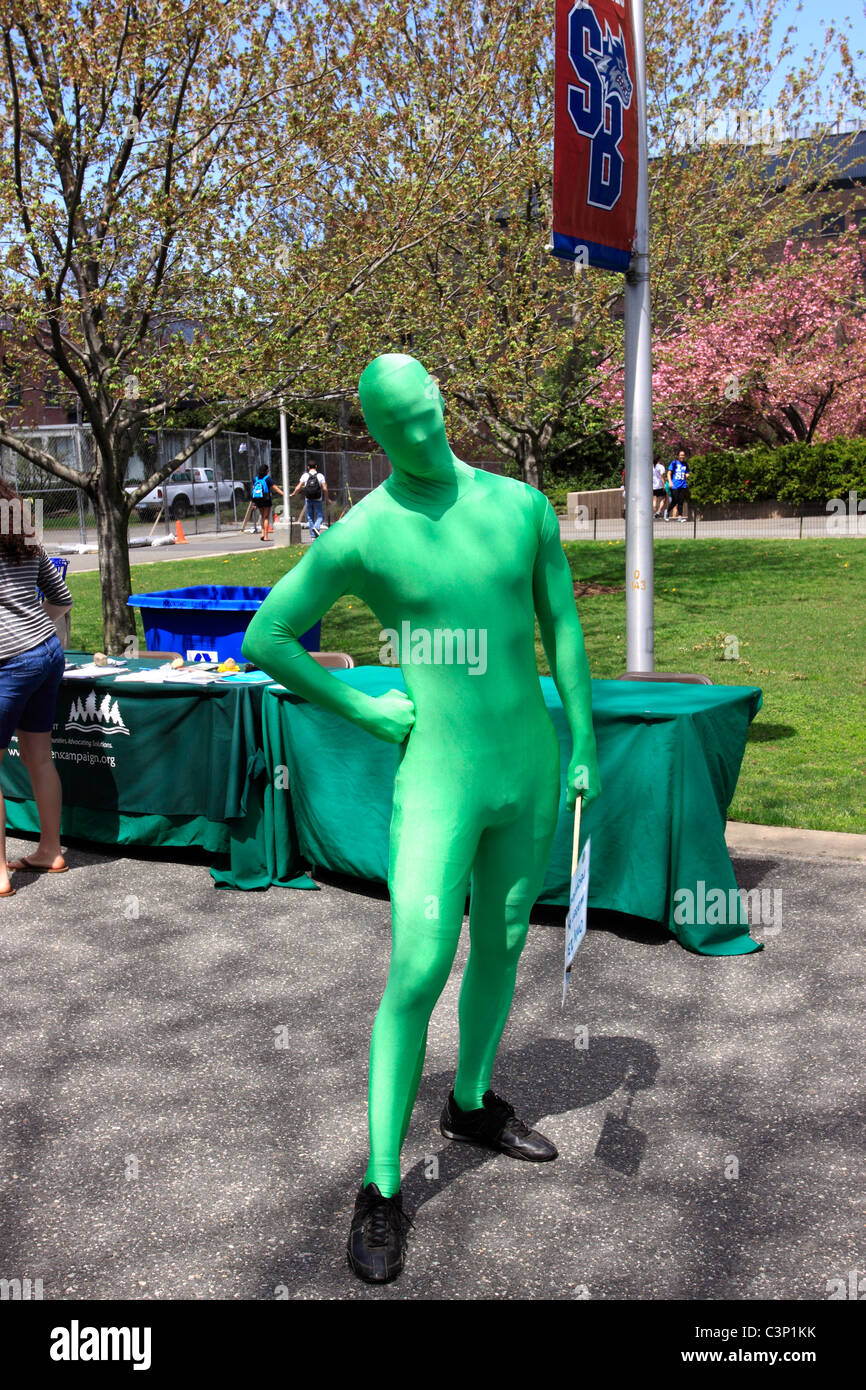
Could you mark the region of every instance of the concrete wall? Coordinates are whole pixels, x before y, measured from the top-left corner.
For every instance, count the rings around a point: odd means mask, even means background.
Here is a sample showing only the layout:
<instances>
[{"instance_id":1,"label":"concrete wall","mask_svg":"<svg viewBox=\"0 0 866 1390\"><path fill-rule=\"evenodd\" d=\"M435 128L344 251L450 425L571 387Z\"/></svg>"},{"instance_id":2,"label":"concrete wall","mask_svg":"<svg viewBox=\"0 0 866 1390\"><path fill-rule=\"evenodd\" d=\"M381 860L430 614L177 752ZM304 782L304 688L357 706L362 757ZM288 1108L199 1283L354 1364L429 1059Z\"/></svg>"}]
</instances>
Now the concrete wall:
<instances>
[{"instance_id":1,"label":"concrete wall","mask_svg":"<svg viewBox=\"0 0 866 1390\"><path fill-rule=\"evenodd\" d=\"M588 522L592 523L596 508L599 520L620 519L622 514L620 488L585 492L568 492L567 497L567 512L569 521L574 521L578 506L585 506L588 510Z\"/></svg>"}]
</instances>

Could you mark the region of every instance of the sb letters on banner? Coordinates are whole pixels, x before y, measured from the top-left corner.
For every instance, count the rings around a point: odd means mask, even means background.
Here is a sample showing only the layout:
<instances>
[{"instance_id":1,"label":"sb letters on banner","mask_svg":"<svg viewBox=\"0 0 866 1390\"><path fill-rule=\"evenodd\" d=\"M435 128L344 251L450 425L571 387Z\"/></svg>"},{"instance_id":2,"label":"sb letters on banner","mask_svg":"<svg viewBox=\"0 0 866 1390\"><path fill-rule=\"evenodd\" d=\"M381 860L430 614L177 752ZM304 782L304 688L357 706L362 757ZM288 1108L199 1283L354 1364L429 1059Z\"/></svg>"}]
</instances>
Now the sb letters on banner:
<instances>
[{"instance_id":1,"label":"sb letters on banner","mask_svg":"<svg viewBox=\"0 0 866 1390\"><path fill-rule=\"evenodd\" d=\"M562 259L624 273L628 270L635 233L638 165L638 121L634 47L629 4L610 0L556 0L553 240L551 250Z\"/></svg>"}]
</instances>

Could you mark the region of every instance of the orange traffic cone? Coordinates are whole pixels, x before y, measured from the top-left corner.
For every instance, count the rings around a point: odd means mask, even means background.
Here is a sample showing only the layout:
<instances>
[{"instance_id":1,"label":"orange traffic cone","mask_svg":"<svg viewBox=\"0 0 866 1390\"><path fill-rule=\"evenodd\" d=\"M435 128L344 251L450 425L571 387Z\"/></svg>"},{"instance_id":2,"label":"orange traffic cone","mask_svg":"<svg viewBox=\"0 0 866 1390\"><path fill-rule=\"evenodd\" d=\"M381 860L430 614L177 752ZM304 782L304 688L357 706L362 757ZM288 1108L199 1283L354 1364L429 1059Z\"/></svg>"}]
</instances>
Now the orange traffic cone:
<instances>
[{"instance_id":1,"label":"orange traffic cone","mask_svg":"<svg viewBox=\"0 0 866 1390\"><path fill-rule=\"evenodd\" d=\"M183 543L188 543L187 539L185 536L181 522L177 519L176 526L176 543L180 544Z\"/></svg>"}]
</instances>

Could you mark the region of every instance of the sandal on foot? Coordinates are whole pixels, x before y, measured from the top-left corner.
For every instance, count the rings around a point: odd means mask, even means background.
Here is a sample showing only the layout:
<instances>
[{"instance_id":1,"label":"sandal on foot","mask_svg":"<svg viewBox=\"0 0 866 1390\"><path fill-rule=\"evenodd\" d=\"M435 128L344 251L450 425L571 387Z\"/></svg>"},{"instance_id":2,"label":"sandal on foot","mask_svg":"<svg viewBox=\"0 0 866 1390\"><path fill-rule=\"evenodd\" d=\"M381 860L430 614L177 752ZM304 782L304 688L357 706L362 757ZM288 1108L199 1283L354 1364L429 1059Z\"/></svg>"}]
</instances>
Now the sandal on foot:
<instances>
[{"instance_id":1,"label":"sandal on foot","mask_svg":"<svg viewBox=\"0 0 866 1390\"><path fill-rule=\"evenodd\" d=\"M23 856L8 864L8 869L13 872L18 871L31 872L39 874L43 874L48 873L53 874L68 872L68 865L64 864L62 867L56 868L48 866L41 866L32 863L29 858Z\"/></svg>"}]
</instances>

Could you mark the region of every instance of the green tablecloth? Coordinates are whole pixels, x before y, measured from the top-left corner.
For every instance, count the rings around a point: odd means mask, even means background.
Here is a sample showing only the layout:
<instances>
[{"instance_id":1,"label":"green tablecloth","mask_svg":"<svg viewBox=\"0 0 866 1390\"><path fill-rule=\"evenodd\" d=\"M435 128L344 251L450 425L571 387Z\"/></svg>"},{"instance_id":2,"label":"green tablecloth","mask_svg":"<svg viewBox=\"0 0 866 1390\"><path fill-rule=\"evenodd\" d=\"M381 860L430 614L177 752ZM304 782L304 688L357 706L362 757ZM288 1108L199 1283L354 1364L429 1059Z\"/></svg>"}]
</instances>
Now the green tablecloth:
<instances>
[{"instance_id":1,"label":"green tablecloth","mask_svg":"<svg viewBox=\"0 0 866 1390\"><path fill-rule=\"evenodd\" d=\"M592 835L589 904L665 924L685 948L712 955L742 954L761 949L751 938L725 841L726 812L734 793L750 722L762 705L760 689L659 682L593 681L593 709L603 793L582 816L581 841ZM273 882L289 883L304 861L332 871L385 882L387 878L389 824L398 751L346 721L273 686L265 692L262 710L264 750L269 776L259 848L261 873L271 872ZM571 817L564 809L564 789L561 815L540 902L567 904L571 860ZM399 669L368 666L332 674L372 694L403 686ZM540 682L560 740L563 782L570 752L570 733L554 683L548 676Z\"/></svg>"},{"instance_id":2,"label":"green tablecloth","mask_svg":"<svg viewBox=\"0 0 866 1390\"><path fill-rule=\"evenodd\" d=\"M197 688L124 683L105 677L64 681L59 691L53 748L64 791L62 834L95 843L196 848L229 859L229 867L210 870L218 887L252 889L277 885L313 889L304 864L386 882L392 793L399 750L277 687L231 683ZM706 954L738 954L761 949L751 938L724 839L726 812L734 793L750 721L762 706L758 688L638 682L594 681L593 714L604 791L582 817L582 840L593 835L589 906L615 910L666 924L684 946ZM30 785L13 741L0 769L9 831L38 832ZM572 824L563 801L541 902L567 903ZM400 670L369 666L331 674L373 694L402 685ZM570 752L569 731L554 683L543 677L542 688L560 739L563 780ZM704 909L714 893L725 909Z\"/></svg>"},{"instance_id":3,"label":"green tablecloth","mask_svg":"<svg viewBox=\"0 0 866 1390\"><path fill-rule=\"evenodd\" d=\"M199 848L211 854L230 856L232 882L258 883L264 783L261 727L262 685L233 682L199 687L116 683L112 674L83 680L64 678L58 694L52 750L63 788L62 834L100 844ZM14 739L0 767L0 784L6 797L8 830L38 834L38 822L30 782ZM92 659L91 654L69 651L68 660L83 662ZM132 672L154 663L129 659L127 668ZM255 844L253 870L249 868L250 846Z\"/></svg>"}]
</instances>

